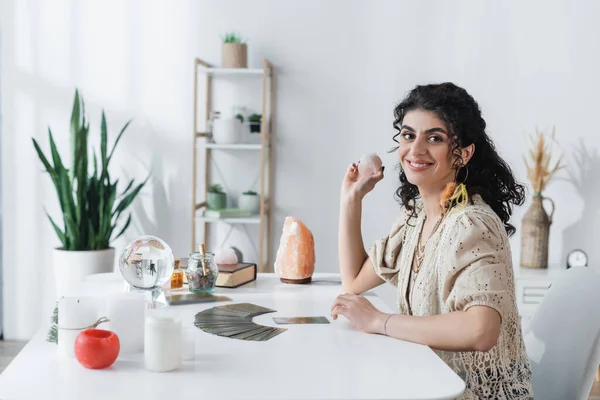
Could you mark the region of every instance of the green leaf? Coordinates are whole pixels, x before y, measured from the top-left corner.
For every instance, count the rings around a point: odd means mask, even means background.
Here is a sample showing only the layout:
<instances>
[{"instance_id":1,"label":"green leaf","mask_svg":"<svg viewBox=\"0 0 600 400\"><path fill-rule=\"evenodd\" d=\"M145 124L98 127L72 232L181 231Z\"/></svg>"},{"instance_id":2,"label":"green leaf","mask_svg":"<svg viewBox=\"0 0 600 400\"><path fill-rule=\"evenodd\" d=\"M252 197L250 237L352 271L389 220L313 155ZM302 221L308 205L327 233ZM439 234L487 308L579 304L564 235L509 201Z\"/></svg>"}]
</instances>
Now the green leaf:
<instances>
[{"instance_id":1,"label":"green leaf","mask_svg":"<svg viewBox=\"0 0 600 400\"><path fill-rule=\"evenodd\" d=\"M126 220L125 224L121 230L115 237L111 239L113 241L119 238L126 230L130 224L132 216L132 214L130 213L127 220ZM116 226L113 226L113 230L114 228Z\"/></svg>"},{"instance_id":2,"label":"green leaf","mask_svg":"<svg viewBox=\"0 0 600 400\"><path fill-rule=\"evenodd\" d=\"M104 205L100 227L101 236L104 240L109 241L110 239L112 222L111 219L112 215L111 213L117 194L117 183L108 186L109 193L108 197Z\"/></svg>"},{"instance_id":3,"label":"green leaf","mask_svg":"<svg viewBox=\"0 0 600 400\"><path fill-rule=\"evenodd\" d=\"M80 129L81 124L80 101L78 90L76 90L75 95L71 117L70 128L70 140L71 148L72 162L75 163L79 137L78 136ZM74 178L74 170L72 170L70 178L72 182Z\"/></svg>"},{"instance_id":4,"label":"green leaf","mask_svg":"<svg viewBox=\"0 0 600 400\"><path fill-rule=\"evenodd\" d=\"M132 121L133 120L129 120L124 126L121 130L119 134L116 139L107 161L107 166L110 161L113 155L115 149L122 136L126 129Z\"/></svg>"},{"instance_id":5,"label":"green leaf","mask_svg":"<svg viewBox=\"0 0 600 400\"><path fill-rule=\"evenodd\" d=\"M50 173L51 175L54 171L54 169L52 166L48 161L40 147L37 142L33 137L32 139L33 143L38 156L44 165L46 169L46 171Z\"/></svg>"},{"instance_id":6,"label":"green leaf","mask_svg":"<svg viewBox=\"0 0 600 400\"><path fill-rule=\"evenodd\" d=\"M95 149L93 149L93 160L94 172L93 177L96 178L97 176L97 158L95 153Z\"/></svg>"},{"instance_id":7,"label":"green leaf","mask_svg":"<svg viewBox=\"0 0 600 400\"><path fill-rule=\"evenodd\" d=\"M96 250L101 249L97 247L97 242L95 233L94 226L91 220L88 220L88 240L89 246L91 250Z\"/></svg>"},{"instance_id":8,"label":"green leaf","mask_svg":"<svg viewBox=\"0 0 600 400\"><path fill-rule=\"evenodd\" d=\"M104 111L102 111L101 130L101 160L102 170L101 177L105 177L107 170L107 126L106 119Z\"/></svg>"},{"instance_id":9,"label":"green leaf","mask_svg":"<svg viewBox=\"0 0 600 400\"><path fill-rule=\"evenodd\" d=\"M86 126L85 109L85 103L83 99L83 97L81 97L81 125L82 127L86 127L88 131L89 131L89 122L87 128Z\"/></svg>"},{"instance_id":10,"label":"green leaf","mask_svg":"<svg viewBox=\"0 0 600 400\"><path fill-rule=\"evenodd\" d=\"M215 193L223 193L223 189L221 184L212 184L214 185L210 185L208 192Z\"/></svg>"},{"instance_id":11,"label":"green leaf","mask_svg":"<svg viewBox=\"0 0 600 400\"><path fill-rule=\"evenodd\" d=\"M87 237L86 223L84 222L86 213L85 198L88 172L87 171L88 167L87 150L87 132L83 126L79 133L78 148L76 152L74 161L75 165L75 176L77 180L77 195L76 218L77 223L82 229L82 233Z\"/></svg>"},{"instance_id":12,"label":"green leaf","mask_svg":"<svg viewBox=\"0 0 600 400\"><path fill-rule=\"evenodd\" d=\"M59 189L59 185L56 171L48 161L46 157L39 146L36 140L32 138L33 144L38 156L44 165L52 180L56 190L58 191Z\"/></svg>"},{"instance_id":13,"label":"green leaf","mask_svg":"<svg viewBox=\"0 0 600 400\"><path fill-rule=\"evenodd\" d=\"M134 182L134 179L132 179L129 183L125 189L122 193L122 195L125 195L127 192L132 186Z\"/></svg>"},{"instance_id":14,"label":"green leaf","mask_svg":"<svg viewBox=\"0 0 600 400\"><path fill-rule=\"evenodd\" d=\"M131 192L123 198L122 199L115 210L114 209L113 215L114 215L121 212L127 208L133 201L145 184L148 180L149 176Z\"/></svg>"},{"instance_id":15,"label":"green leaf","mask_svg":"<svg viewBox=\"0 0 600 400\"><path fill-rule=\"evenodd\" d=\"M49 128L49 136L51 152L52 157L54 165L54 167L58 175L60 176L63 171L65 171L64 164L63 166L62 160L58 151L51 132Z\"/></svg>"},{"instance_id":16,"label":"green leaf","mask_svg":"<svg viewBox=\"0 0 600 400\"><path fill-rule=\"evenodd\" d=\"M66 248L66 240L64 232L60 229L47 212L46 213L46 214L52 225L58 237L62 244L63 248Z\"/></svg>"},{"instance_id":17,"label":"green leaf","mask_svg":"<svg viewBox=\"0 0 600 400\"><path fill-rule=\"evenodd\" d=\"M60 205L63 212L69 211L74 213L74 209L66 209L70 205L66 202L67 194L69 199L71 198L72 188L71 181L68 175L69 171L64 168L60 155L57 150L51 131L49 130L49 138L52 157L54 164L54 169L56 173L55 187L56 187ZM68 239L69 237L65 223L65 233Z\"/></svg>"},{"instance_id":18,"label":"green leaf","mask_svg":"<svg viewBox=\"0 0 600 400\"><path fill-rule=\"evenodd\" d=\"M80 115L80 101L78 89L76 89L74 99L72 112L71 117L71 129L76 129L77 131L79 127Z\"/></svg>"},{"instance_id":19,"label":"green leaf","mask_svg":"<svg viewBox=\"0 0 600 400\"><path fill-rule=\"evenodd\" d=\"M63 212L63 216L65 227L65 237L66 235L68 245L77 246L81 243L78 242L79 234L75 220L76 211L72 195L73 195L72 187L69 179L65 171L59 178L61 191L60 192L62 203L64 207ZM73 249L67 248L68 251Z\"/></svg>"},{"instance_id":20,"label":"green leaf","mask_svg":"<svg viewBox=\"0 0 600 400\"><path fill-rule=\"evenodd\" d=\"M102 214L101 210L99 206L100 200L98 190L98 186L101 184L95 176L89 179L87 187L86 200L87 198L87 206L89 211L88 216L88 238L91 248L99 249L98 242L99 219ZM91 231L89 230L91 225Z\"/></svg>"}]
</instances>

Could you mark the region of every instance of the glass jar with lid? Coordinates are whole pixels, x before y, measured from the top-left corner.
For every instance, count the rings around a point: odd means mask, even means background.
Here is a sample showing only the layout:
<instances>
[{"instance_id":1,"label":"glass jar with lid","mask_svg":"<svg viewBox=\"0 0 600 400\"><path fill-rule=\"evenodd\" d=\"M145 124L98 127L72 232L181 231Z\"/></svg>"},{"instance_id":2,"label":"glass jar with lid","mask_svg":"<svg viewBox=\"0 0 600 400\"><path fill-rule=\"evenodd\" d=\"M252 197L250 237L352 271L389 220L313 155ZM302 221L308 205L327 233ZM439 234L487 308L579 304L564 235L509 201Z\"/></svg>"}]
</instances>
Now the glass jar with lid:
<instances>
[{"instance_id":1,"label":"glass jar with lid","mask_svg":"<svg viewBox=\"0 0 600 400\"><path fill-rule=\"evenodd\" d=\"M215 289L218 273L218 267L214 258L214 253L208 252L195 252L190 254L186 271L186 275L188 283L189 290L194 293L212 293Z\"/></svg>"}]
</instances>

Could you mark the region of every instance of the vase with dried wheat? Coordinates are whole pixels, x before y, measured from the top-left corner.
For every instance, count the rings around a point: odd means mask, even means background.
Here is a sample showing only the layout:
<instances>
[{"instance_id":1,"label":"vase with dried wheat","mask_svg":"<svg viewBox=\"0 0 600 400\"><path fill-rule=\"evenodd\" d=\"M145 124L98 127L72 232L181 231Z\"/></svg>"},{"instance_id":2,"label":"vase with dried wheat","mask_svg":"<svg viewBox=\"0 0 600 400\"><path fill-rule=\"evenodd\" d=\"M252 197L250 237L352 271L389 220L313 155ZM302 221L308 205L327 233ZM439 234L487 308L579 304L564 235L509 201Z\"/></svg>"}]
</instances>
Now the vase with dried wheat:
<instances>
[{"instance_id":1,"label":"vase with dried wheat","mask_svg":"<svg viewBox=\"0 0 600 400\"><path fill-rule=\"evenodd\" d=\"M561 163L562 157L552 164L552 144L555 134L554 127L550 136L536 129L536 136L532 139L533 145L529 152L530 160L524 157L528 176L534 191L534 197L531 205L525 214L522 221L521 248L520 265L524 268L542 269L548 267L549 232L555 208L553 200L542 195L550 181L558 171L565 166ZM543 206L543 201L548 201L552 207L548 214Z\"/></svg>"}]
</instances>

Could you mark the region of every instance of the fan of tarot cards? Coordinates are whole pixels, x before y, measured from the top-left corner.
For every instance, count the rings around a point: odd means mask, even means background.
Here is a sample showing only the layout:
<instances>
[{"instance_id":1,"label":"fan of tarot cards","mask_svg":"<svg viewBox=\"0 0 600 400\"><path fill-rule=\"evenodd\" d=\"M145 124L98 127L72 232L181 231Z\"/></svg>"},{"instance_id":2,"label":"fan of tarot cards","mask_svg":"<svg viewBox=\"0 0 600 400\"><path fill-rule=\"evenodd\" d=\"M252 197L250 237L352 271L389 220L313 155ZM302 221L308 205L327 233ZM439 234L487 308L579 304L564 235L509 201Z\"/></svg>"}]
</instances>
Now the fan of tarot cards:
<instances>
[{"instance_id":1,"label":"fan of tarot cards","mask_svg":"<svg viewBox=\"0 0 600 400\"><path fill-rule=\"evenodd\" d=\"M220 336L243 340L256 341L267 341L287 330L284 328L278 328L260 325L252 322L252 318L256 316L277 311L249 303L239 303L214 307L200 312L195 316L195 326L206 332Z\"/></svg>"}]
</instances>

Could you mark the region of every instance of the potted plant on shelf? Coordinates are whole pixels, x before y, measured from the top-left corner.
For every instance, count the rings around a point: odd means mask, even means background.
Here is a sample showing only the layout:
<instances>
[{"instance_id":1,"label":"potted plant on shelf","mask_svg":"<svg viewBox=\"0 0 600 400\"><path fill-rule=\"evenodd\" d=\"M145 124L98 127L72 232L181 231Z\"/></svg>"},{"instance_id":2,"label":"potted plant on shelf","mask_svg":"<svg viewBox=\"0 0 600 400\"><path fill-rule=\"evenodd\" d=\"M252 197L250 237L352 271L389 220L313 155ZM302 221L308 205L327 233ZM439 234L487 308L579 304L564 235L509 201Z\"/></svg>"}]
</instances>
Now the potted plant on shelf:
<instances>
[{"instance_id":1,"label":"potted plant on shelf","mask_svg":"<svg viewBox=\"0 0 600 400\"><path fill-rule=\"evenodd\" d=\"M111 179L108 168L117 144L131 121L127 122L118 135L109 153L107 146L107 126L104 110L102 114L100 148L100 155L93 154L93 163L88 162L88 147L89 123L86 119L83 99L80 100L79 94L76 89L70 123L70 136L72 164L70 168L66 167L58 151L50 129L49 134L51 156L50 161L44 154L36 140L32 138L35 150L54 184L62 213L62 228L47 214L50 221L61 243L61 247L54 249L53 256L54 275L57 294L60 298L69 286L81 280L86 276L93 274L113 271L115 250L109 245L124 233L131 221L131 212L116 235L115 230L122 215L133 202L147 180L136 185L133 178L120 194L117 190L117 180ZM93 165L93 174L89 174L89 167Z\"/></svg>"},{"instance_id":2,"label":"potted plant on shelf","mask_svg":"<svg viewBox=\"0 0 600 400\"><path fill-rule=\"evenodd\" d=\"M222 68L247 68L247 45L238 33L229 32L223 37L222 54Z\"/></svg>"},{"instance_id":3,"label":"potted plant on shelf","mask_svg":"<svg viewBox=\"0 0 600 400\"><path fill-rule=\"evenodd\" d=\"M239 113L232 117L223 116L219 111L212 111L209 123L211 131L211 136L214 143L222 145L231 144L235 144L239 142L241 138L244 117Z\"/></svg>"},{"instance_id":4,"label":"potted plant on shelf","mask_svg":"<svg viewBox=\"0 0 600 400\"><path fill-rule=\"evenodd\" d=\"M260 133L261 129L261 115L256 113L249 116L248 115L248 120L251 134L252 133Z\"/></svg>"},{"instance_id":5,"label":"potted plant on shelf","mask_svg":"<svg viewBox=\"0 0 600 400\"><path fill-rule=\"evenodd\" d=\"M223 190L221 184L215 184L210 186L207 195L207 208L211 210L223 209L226 208L227 199L227 195Z\"/></svg>"},{"instance_id":6,"label":"potted plant on shelf","mask_svg":"<svg viewBox=\"0 0 600 400\"><path fill-rule=\"evenodd\" d=\"M240 196L238 200L238 208L245 210L249 210L255 214L259 213L260 209L260 198L256 192L250 190L243 193Z\"/></svg>"}]
</instances>

